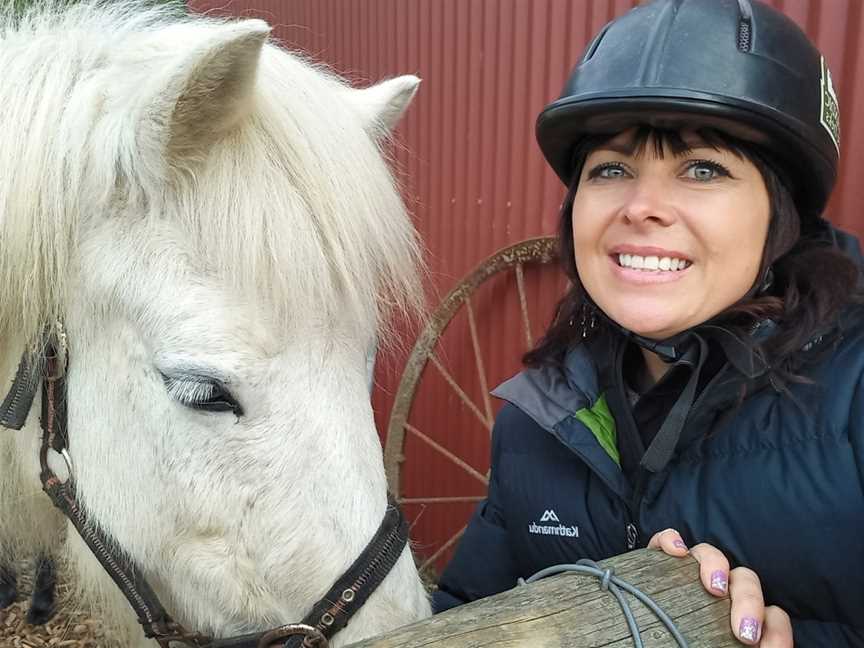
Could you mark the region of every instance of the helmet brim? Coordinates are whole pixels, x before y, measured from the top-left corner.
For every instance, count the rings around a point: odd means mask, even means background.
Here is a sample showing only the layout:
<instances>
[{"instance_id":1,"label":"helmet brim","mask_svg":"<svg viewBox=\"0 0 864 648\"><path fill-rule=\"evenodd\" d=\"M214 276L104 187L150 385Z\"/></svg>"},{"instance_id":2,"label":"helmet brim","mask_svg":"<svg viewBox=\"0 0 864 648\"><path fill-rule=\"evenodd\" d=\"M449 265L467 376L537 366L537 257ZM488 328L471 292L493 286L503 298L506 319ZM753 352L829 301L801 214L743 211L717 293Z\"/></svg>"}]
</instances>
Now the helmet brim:
<instances>
[{"instance_id":1,"label":"helmet brim","mask_svg":"<svg viewBox=\"0 0 864 648\"><path fill-rule=\"evenodd\" d=\"M628 95L626 90L616 96L606 92L602 97L563 98L547 106L539 115L536 126L536 137L545 158L565 185L571 185L577 161L573 159L575 149L583 138L590 135L613 135L638 125L677 130L707 127L714 128L755 146L792 186L787 187L795 199L802 216L819 217L833 187L837 160L836 151L823 151L815 148L802 135L808 127L803 123L788 124L788 115L759 113L748 105L695 92L682 97L680 89L665 95L662 89L653 89L657 93L646 96L643 87L637 96ZM820 177L812 178L814 172Z\"/></svg>"}]
</instances>

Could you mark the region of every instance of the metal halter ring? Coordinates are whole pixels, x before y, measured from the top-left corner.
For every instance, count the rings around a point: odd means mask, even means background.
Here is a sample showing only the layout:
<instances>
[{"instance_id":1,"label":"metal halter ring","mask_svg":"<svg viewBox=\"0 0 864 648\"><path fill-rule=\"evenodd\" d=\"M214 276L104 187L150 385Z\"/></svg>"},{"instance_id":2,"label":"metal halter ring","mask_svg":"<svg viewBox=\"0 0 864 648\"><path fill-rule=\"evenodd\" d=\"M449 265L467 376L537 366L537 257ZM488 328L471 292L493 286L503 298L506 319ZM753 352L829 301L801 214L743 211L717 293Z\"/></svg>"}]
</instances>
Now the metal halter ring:
<instances>
[{"instance_id":1,"label":"metal halter ring","mask_svg":"<svg viewBox=\"0 0 864 648\"><path fill-rule=\"evenodd\" d=\"M56 470L51 465L49 460L49 467L51 471L60 483L65 483L74 477L74 475L72 459L67 449L63 448L59 451L49 448L48 453L48 457L60 457L65 463L68 473L65 478L61 478L61 475L58 475Z\"/></svg>"},{"instance_id":2,"label":"metal halter ring","mask_svg":"<svg viewBox=\"0 0 864 648\"><path fill-rule=\"evenodd\" d=\"M53 339L53 355L46 357L46 370L51 361L53 361L54 367L54 371L45 377L50 381L56 381L65 376L67 365L67 361L68 345L65 330L61 320L56 321L56 330Z\"/></svg>"},{"instance_id":3,"label":"metal halter ring","mask_svg":"<svg viewBox=\"0 0 864 648\"><path fill-rule=\"evenodd\" d=\"M258 648L273 648L279 642L293 636L301 635L305 636L303 643L304 648L329 648L329 644L327 639L319 630L312 626L300 623L288 624L272 630L262 635L259 641Z\"/></svg>"}]
</instances>

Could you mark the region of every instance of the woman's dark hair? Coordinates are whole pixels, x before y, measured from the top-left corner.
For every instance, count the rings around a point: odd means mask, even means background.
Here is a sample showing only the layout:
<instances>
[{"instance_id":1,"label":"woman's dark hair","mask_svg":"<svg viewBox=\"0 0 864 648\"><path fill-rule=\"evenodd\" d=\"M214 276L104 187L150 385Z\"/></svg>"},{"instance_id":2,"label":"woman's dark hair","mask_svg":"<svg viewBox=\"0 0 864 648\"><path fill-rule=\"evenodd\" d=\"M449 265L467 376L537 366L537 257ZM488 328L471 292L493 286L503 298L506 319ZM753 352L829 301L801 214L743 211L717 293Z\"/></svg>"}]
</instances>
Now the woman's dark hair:
<instances>
[{"instance_id":1,"label":"woman's dark hair","mask_svg":"<svg viewBox=\"0 0 864 648\"><path fill-rule=\"evenodd\" d=\"M771 163L752 145L713 129L701 129L694 131L707 146L726 149L753 163L762 175L770 201L771 216L760 268L754 285L744 297L710 320L743 338L747 337L757 322L772 319L779 329L762 344L754 343L754 351L763 357L781 381L795 379L795 356L822 327L833 322L846 305L861 300L860 269L852 260L832 245L820 231L801 231L801 219L786 184L776 170L779 166ZM594 148L610 139L615 135L597 135L584 139L574 153L574 176L561 208L559 229L560 263L572 286L558 305L551 325L535 347L522 357L526 366L556 365L561 363L568 348L582 341L586 316L596 308L583 287L576 268L572 230L572 208L585 160ZM632 140L633 151L641 153L650 144L659 158L668 150L677 156L690 149L679 132L639 126Z\"/></svg>"}]
</instances>

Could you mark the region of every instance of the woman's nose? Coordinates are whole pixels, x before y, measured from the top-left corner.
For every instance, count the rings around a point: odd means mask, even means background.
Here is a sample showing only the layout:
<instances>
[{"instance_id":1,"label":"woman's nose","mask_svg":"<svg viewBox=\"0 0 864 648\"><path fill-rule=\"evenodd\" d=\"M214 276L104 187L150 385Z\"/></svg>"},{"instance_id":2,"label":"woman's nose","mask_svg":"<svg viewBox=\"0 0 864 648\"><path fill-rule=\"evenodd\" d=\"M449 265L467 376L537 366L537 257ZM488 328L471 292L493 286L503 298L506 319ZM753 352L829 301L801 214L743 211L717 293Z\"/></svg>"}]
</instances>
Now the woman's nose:
<instances>
[{"instance_id":1,"label":"woman's nose","mask_svg":"<svg viewBox=\"0 0 864 648\"><path fill-rule=\"evenodd\" d=\"M643 176L632 181L629 193L621 209L621 216L634 225L641 224L670 225L676 218L676 210L672 201L672 188L667 185L661 177Z\"/></svg>"}]
</instances>

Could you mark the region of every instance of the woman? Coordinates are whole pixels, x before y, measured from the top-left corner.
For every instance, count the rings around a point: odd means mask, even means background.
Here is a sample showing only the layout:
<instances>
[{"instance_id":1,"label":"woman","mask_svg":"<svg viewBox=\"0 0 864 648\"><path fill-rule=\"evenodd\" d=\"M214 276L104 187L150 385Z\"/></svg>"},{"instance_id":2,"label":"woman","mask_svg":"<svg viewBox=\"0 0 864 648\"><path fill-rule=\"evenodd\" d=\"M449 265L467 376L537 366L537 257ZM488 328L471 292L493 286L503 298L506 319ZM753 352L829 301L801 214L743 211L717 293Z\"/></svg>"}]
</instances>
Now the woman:
<instances>
[{"instance_id":1,"label":"woman","mask_svg":"<svg viewBox=\"0 0 864 648\"><path fill-rule=\"evenodd\" d=\"M572 285L544 339L524 358L528 368L495 391L507 402L495 423L489 497L477 510L435 595L438 610L511 588L518 577L579 558L602 559L645 545L697 557L706 589L732 599L732 630L743 643L783 646L813 646L864 646L864 309L861 305L860 252L854 239L831 228L821 216L837 175L839 127L836 99L824 59L791 20L761 3L744 0L655 0L608 24L589 46L560 97L540 114L537 132L541 150L569 189L561 214L562 261Z\"/></svg>"}]
</instances>

